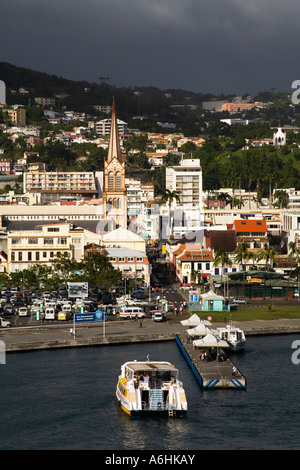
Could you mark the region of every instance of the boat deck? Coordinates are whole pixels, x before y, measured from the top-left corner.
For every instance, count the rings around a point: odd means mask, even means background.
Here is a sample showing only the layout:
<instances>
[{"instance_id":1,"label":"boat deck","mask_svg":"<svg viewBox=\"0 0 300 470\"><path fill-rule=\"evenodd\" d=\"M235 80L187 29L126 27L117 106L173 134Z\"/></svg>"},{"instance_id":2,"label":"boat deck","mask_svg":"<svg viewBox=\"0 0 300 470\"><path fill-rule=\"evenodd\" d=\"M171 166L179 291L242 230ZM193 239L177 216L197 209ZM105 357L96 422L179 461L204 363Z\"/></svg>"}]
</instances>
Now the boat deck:
<instances>
[{"instance_id":1,"label":"boat deck","mask_svg":"<svg viewBox=\"0 0 300 470\"><path fill-rule=\"evenodd\" d=\"M208 361L200 359L200 353L199 349L194 349L192 342L188 336L183 334L176 335L175 339L178 346L191 368L200 385L203 390L220 389L231 389L246 390L246 379L224 352L223 348L219 348L218 353L225 359L221 361L214 360ZM236 368L235 372L232 370Z\"/></svg>"}]
</instances>

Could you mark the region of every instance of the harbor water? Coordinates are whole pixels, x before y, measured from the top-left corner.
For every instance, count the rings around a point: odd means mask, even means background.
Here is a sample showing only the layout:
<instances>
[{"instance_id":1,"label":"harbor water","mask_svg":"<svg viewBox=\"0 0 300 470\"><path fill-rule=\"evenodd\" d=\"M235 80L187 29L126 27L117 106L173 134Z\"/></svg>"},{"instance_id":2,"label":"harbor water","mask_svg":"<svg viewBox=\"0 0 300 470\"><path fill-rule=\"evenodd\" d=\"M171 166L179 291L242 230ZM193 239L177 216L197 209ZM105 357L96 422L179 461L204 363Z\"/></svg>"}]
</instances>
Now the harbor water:
<instances>
[{"instance_id":1,"label":"harbor water","mask_svg":"<svg viewBox=\"0 0 300 470\"><path fill-rule=\"evenodd\" d=\"M1 395L0 406L0 449L37 450L72 449L93 450L184 450L225 449L229 450L250 449L283 450L300 449L300 367L292 359L294 341L300 339L298 335L275 335L260 337L248 337L245 351L232 354L232 359L247 379L247 391L225 390L202 392L192 372L177 347L175 341L111 346L78 348L7 354L5 364L0 364ZM177 366L186 391L189 406L187 418L173 419L165 417L155 417L133 421L118 408L115 397L115 389L121 364L128 360L145 360L149 353L151 360L167 360Z\"/></svg>"}]
</instances>

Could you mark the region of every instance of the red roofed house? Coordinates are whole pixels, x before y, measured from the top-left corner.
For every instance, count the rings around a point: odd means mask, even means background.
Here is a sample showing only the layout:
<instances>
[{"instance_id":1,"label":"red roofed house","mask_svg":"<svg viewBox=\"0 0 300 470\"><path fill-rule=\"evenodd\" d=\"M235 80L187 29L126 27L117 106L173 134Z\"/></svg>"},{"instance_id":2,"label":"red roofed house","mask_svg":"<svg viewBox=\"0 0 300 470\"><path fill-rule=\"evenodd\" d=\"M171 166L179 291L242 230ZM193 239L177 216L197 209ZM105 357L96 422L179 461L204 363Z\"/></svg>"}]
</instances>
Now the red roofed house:
<instances>
[{"instance_id":1,"label":"red roofed house","mask_svg":"<svg viewBox=\"0 0 300 470\"><path fill-rule=\"evenodd\" d=\"M196 281L195 277L195 273L201 273L201 277L204 278L212 274L213 270L214 255L212 250L198 249L194 249L191 247L183 249L181 247L172 255L176 256L176 274L178 279L181 284L190 284Z\"/></svg>"},{"instance_id":2,"label":"red roofed house","mask_svg":"<svg viewBox=\"0 0 300 470\"><path fill-rule=\"evenodd\" d=\"M238 245L244 242L248 243L249 248L263 248L265 243L269 243L268 238L267 227L266 220L255 219L250 220L239 219L235 220L232 228L236 233L236 240Z\"/></svg>"}]
</instances>

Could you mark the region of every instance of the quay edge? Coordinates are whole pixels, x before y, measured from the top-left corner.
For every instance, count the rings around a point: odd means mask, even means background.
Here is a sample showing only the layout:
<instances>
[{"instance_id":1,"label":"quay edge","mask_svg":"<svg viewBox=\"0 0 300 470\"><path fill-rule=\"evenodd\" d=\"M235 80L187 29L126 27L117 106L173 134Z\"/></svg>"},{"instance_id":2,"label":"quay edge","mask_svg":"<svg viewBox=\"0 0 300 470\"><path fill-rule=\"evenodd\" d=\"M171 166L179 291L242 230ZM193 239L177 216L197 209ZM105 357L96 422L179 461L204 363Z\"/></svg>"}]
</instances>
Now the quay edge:
<instances>
[{"instance_id":1,"label":"quay edge","mask_svg":"<svg viewBox=\"0 0 300 470\"><path fill-rule=\"evenodd\" d=\"M35 327L23 329L21 328L0 328L0 338L5 344L6 353L15 352L77 347L85 347L149 342L158 341L168 341L175 340L176 335L184 333L186 329L179 324L172 324L165 323L163 329L161 324L153 325L149 323L141 328L136 327L124 332L123 328L130 325L123 322L118 322L119 328L115 327L103 337L102 328L97 332L98 327L80 328L78 336L74 339L70 336L66 327L47 326L40 328ZM300 333L300 319L295 321L285 320L280 320L241 322L235 324L245 332L246 337L255 336L263 336L283 334L295 334ZM215 326L222 326L225 324L215 324Z\"/></svg>"}]
</instances>

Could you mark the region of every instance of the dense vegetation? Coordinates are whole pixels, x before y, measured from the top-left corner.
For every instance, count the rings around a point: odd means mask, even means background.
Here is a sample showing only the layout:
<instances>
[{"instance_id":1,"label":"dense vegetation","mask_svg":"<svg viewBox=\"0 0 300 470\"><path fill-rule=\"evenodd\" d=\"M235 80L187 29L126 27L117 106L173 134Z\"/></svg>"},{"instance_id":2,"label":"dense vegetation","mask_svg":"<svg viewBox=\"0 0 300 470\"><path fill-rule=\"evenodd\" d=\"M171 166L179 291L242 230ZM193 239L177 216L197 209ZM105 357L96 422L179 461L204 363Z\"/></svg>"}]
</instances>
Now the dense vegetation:
<instances>
[{"instance_id":1,"label":"dense vegetation","mask_svg":"<svg viewBox=\"0 0 300 470\"><path fill-rule=\"evenodd\" d=\"M78 122L53 126L45 119L43 109L34 106L34 98L38 96L56 97L56 110L61 112L65 109L84 112L94 119L100 119L108 116L95 111L94 105L110 105L114 94L117 105L118 117L128 122L129 128L136 129L146 132L174 132L159 126L157 122L170 122L176 125L176 132L188 136L203 137L206 142L202 148L198 148L190 142L181 148L184 158L200 158L203 171L203 189L212 191L221 187L233 187L237 192L239 188L258 192L258 197L268 197L271 189L278 188L300 187L300 134L289 132L286 146L279 149L272 146L257 147L251 145L253 140L273 137L273 127L286 124L298 125L300 121L300 106L292 106L288 95L284 92L266 91L259 94L255 100L271 104L260 110L253 110L238 116L253 121L246 126L235 124L230 126L219 119L233 117L226 113L210 113L202 110L202 102L212 99L230 99L234 96L215 96L181 90L160 90L154 87L124 88L117 89L104 82L100 83L77 82L1 62L0 67L0 77L7 85L7 104L23 104L26 108L28 124L40 125L42 137L50 136L45 145L36 146L29 150L39 153L39 160L47 163L49 170L64 170L89 171L102 170L106 151L92 143L74 144L69 148L54 140L55 136L63 130L71 130ZM127 173L132 176L136 174L145 181L153 181L157 195L163 195L165 188L165 167L151 170L146 154L147 136L135 136L126 143L126 151L137 147L141 153L129 157L127 163ZM16 160L21 158L27 144L21 136L14 144L6 134L0 131L0 148L4 149L6 157ZM180 157L170 153L166 160L166 166L178 164ZM26 89L28 93L24 95L19 93L20 88ZM86 137L96 137L90 131ZM0 111L0 122L5 120ZM79 125L88 125L88 119ZM77 158L83 156L87 158L82 161ZM144 119L133 119L142 115ZM30 157L28 161L34 161L34 157Z\"/></svg>"}]
</instances>

